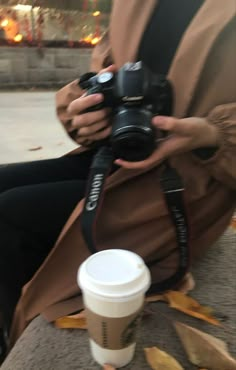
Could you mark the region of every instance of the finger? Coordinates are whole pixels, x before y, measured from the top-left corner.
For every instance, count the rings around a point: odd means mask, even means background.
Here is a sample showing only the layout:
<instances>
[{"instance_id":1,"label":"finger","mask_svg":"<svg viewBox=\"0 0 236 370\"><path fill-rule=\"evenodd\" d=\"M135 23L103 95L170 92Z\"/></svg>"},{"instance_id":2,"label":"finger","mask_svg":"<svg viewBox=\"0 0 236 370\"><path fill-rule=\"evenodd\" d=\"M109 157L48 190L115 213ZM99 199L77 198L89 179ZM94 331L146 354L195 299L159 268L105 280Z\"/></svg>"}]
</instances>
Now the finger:
<instances>
[{"instance_id":1,"label":"finger","mask_svg":"<svg viewBox=\"0 0 236 370\"><path fill-rule=\"evenodd\" d=\"M89 135L88 138L92 141L98 141L106 138L110 136L111 132L111 127L109 124L109 126L105 128L101 131L96 133L97 134L91 135Z\"/></svg>"},{"instance_id":2,"label":"finger","mask_svg":"<svg viewBox=\"0 0 236 370\"><path fill-rule=\"evenodd\" d=\"M141 169L149 167L155 160L155 151L150 157L143 161L133 162L126 161L120 158L115 160L115 163L118 165L127 169Z\"/></svg>"},{"instance_id":3,"label":"finger","mask_svg":"<svg viewBox=\"0 0 236 370\"><path fill-rule=\"evenodd\" d=\"M110 136L111 132L111 128L112 127L108 126L107 127L100 131L101 132L96 132L95 134L84 136L79 135L79 133L77 133L77 135L75 139L78 144L84 145L84 142L94 143L93 142L101 140L109 136Z\"/></svg>"},{"instance_id":4,"label":"finger","mask_svg":"<svg viewBox=\"0 0 236 370\"><path fill-rule=\"evenodd\" d=\"M112 72L113 73L117 71L117 68L115 64L113 64L111 65L106 68L102 69L99 73L100 74L108 72Z\"/></svg>"},{"instance_id":5,"label":"finger","mask_svg":"<svg viewBox=\"0 0 236 370\"><path fill-rule=\"evenodd\" d=\"M108 109L103 109L95 112L91 112L75 116L72 121L72 126L75 128L81 128L83 127L92 125L109 117L111 111L107 108Z\"/></svg>"},{"instance_id":6,"label":"finger","mask_svg":"<svg viewBox=\"0 0 236 370\"><path fill-rule=\"evenodd\" d=\"M155 116L152 121L153 125L157 128L161 130L174 132L173 133L191 136L196 133L202 131L202 130L206 124L206 120L202 118L191 117L191 118L178 119L174 117L156 116Z\"/></svg>"},{"instance_id":7,"label":"finger","mask_svg":"<svg viewBox=\"0 0 236 370\"><path fill-rule=\"evenodd\" d=\"M155 127L160 129L162 130L169 131L173 131L173 133L176 129L176 125L177 126L180 120L173 117L161 116L155 116L154 118L153 116L152 122Z\"/></svg>"},{"instance_id":8,"label":"finger","mask_svg":"<svg viewBox=\"0 0 236 370\"><path fill-rule=\"evenodd\" d=\"M93 143L90 139L82 137L78 137L76 140L77 144L84 146L88 146L87 147L91 146L92 142Z\"/></svg>"},{"instance_id":9,"label":"finger","mask_svg":"<svg viewBox=\"0 0 236 370\"><path fill-rule=\"evenodd\" d=\"M100 131L108 126L109 122L108 120L103 120L98 122L97 122L92 125L87 127L83 127L79 129L78 134L80 136L90 136Z\"/></svg>"},{"instance_id":10,"label":"finger","mask_svg":"<svg viewBox=\"0 0 236 370\"><path fill-rule=\"evenodd\" d=\"M148 167L148 164L147 166L146 161L135 162L131 162L125 161L121 159L117 159L113 162L116 164L121 167L125 168L126 169L142 169Z\"/></svg>"},{"instance_id":11,"label":"finger","mask_svg":"<svg viewBox=\"0 0 236 370\"><path fill-rule=\"evenodd\" d=\"M72 116L76 115L93 106L97 104L102 102L104 99L104 98L103 94L91 94L93 95L83 96L75 100L70 103L67 109L67 113Z\"/></svg>"},{"instance_id":12,"label":"finger","mask_svg":"<svg viewBox=\"0 0 236 370\"><path fill-rule=\"evenodd\" d=\"M147 160L136 162L131 162L125 161L121 159L117 159L115 162L116 164L121 166L127 169L142 169L147 168L155 163L156 165L163 162L163 161L167 159L171 156L181 151L185 151L184 149L186 144L186 139L182 138L178 138L177 136L172 136L171 138L167 139L161 143L151 156L146 159ZM188 149L185 150L187 151Z\"/></svg>"}]
</instances>

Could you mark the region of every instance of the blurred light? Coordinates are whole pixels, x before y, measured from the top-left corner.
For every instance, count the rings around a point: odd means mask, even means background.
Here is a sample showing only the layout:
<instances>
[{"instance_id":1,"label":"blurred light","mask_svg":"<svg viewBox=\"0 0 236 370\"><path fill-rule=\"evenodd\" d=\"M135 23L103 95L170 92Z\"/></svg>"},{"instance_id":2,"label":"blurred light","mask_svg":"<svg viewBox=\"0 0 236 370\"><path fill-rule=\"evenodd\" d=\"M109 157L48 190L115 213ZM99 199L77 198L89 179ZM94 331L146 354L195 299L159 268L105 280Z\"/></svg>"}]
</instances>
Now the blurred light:
<instances>
[{"instance_id":1,"label":"blurred light","mask_svg":"<svg viewBox=\"0 0 236 370\"><path fill-rule=\"evenodd\" d=\"M100 41L101 37L96 37L92 39L91 42L92 45L95 45Z\"/></svg>"},{"instance_id":2,"label":"blurred light","mask_svg":"<svg viewBox=\"0 0 236 370\"><path fill-rule=\"evenodd\" d=\"M91 43L92 39L92 37L90 36L88 36L84 38L83 41L87 43Z\"/></svg>"},{"instance_id":3,"label":"blurred light","mask_svg":"<svg viewBox=\"0 0 236 370\"><path fill-rule=\"evenodd\" d=\"M99 11L95 11L93 14L94 17L96 17L100 15L102 13Z\"/></svg>"},{"instance_id":4,"label":"blurred light","mask_svg":"<svg viewBox=\"0 0 236 370\"><path fill-rule=\"evenodd\" d=\"M8 26L9 24L9 20L8 19L4 19L1 23L1 25L3 28Z\"/></svg>"},{"instance_id":5,"label":"blurred light","mask_svg":"<svg viewBox=\"0 0 236 370\"><path fill-rule=\"evenodd\" d=\"M20 34L18 34L14 37L14 41L17 42L21 42L23 38L24 37Z\"/></svg>"},{"instance_id":6,"label":"blurred light","mask_svg":"<svg viewBox=\"0 0 236 370\"><path fill-rule=\"evenodd\" d=\"M31 7L33 6L29 5L18 4L15 6L14 7L15 10L20 10L29 11L33 8Z\"/></svg>"}]
</instances>

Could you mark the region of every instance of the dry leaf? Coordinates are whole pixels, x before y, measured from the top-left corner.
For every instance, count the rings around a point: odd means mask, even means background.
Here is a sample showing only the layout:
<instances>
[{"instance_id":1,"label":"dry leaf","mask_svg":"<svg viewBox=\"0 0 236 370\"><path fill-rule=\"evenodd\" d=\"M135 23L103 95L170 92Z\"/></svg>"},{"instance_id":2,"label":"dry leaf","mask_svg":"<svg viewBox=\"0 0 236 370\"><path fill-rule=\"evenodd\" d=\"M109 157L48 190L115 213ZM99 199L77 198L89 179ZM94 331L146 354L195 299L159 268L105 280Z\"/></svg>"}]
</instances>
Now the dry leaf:
<instances>
[{"instance_id":1,"label":"dry leaf","mask_svg":"<svg viewBox=\"0 0 236 370\"><path fill-rule=\"evenodd\" d=\"M160 350L156 347L151 347L153 348L144 348L146 359L148 363L151 367L154 370L184 370L182 366L171 356L165 352Z\"/></svg>"},{"instance_id":2,"label":"dry leaf","mask_svg":"<svg viewBox=\"0 0 236 370\"><path fill-rule=\"evenodd\" d=\"M211 324L221 326L221 323L214 317L212 315L213 310L209 307L205 306L201 306L197 301L190 297L180 292L176 291L170 291L164 294L164 295L170 306L170 307L178 310L196 318L206 321Z\"/></svg>"},{"instance_id":3,"label":"dry leaf","mask_svg":"<svg viewBox=\"0 0 236 370\"><path fill-rule=\"evenodd\" d=\"M83 311L78 314L67 316L62 317L56 320L55 321L54 323L55 327L62 329L83 329L83 330L87 329L87 324L85 315L85 311Z\"/></svg>"},{"instance_id":4,"label":"dry leaf","mask_svg":"<svg viewBox=\"0 0 236 370\"><path fill-rule=\"evenodd\" d=\"M65 317L77 319L83 319L81 318L85 319L86 318L85 311L86 310L83 310L78 313L73 315L69 315Z\"/></svg>"},{"instance_id":5,"label":"dry leaf","mask_svg":"<svg viewBox=\"0 0 236 370\"><path fill-rule=\"evenodd\" d=\"M213 315L213 309L207 306L201 306L197 301L190 297L185 295L182 291L170 291L161 295L155 295L146 297L146 302L150 303L162 301L169 303L170 307L178 310L196 318L206 321L214 325L221 326L220 321L216 319Z\"/></svg>"},{"instance_id":6,"label":"dry leaf","mask_svg":"<svg viewBox=\"0 0 236 370\"><path fill-rule=\"evenodd\" d=\"M116 370L115 367L111 366L113 365L106 364L104 365L103 366L103 370Z\"/></svg>"},{"instance_id":7,"label":"dry leaf","mask_svg":"<svg viewBox=\"0 0 236 370\"><path fill-rule=\"evenodd\" d=\"M182 282L180 288L179 286L179 291L183 293L183 294L187 294L190 291L194 289L195 285L195 281L192 274L190 272L186 274ZM156 294L158 295L154 295L146 297L146 302L151 303L161 301L166 301L166 298L164 294Z\"/></svg>"},{"instance_id":8,"label":"dry leaf","mask_svg":"<svg viewBox=\"0 0 236 370\"><path fill-rule=\"evenodd\" d=\"M186 325L176 321L175 326L176 330L181 340L190 361L195 365L208 368L212 370L236 370L236 360L230 356L227 349L227 345L222 341L208 334Z\"/></svg>"},{"instance_id":9,"label":"dry leaf","mask_svg":"<svg viewBox=\"0 0 236 370\"><path fill-rule=\"evenodd\" d=\"M28 151L35 151L43 149L42 148L42 146L36 146L38 147L33 147L28 149Z\"/></svg>"}]
</instances>

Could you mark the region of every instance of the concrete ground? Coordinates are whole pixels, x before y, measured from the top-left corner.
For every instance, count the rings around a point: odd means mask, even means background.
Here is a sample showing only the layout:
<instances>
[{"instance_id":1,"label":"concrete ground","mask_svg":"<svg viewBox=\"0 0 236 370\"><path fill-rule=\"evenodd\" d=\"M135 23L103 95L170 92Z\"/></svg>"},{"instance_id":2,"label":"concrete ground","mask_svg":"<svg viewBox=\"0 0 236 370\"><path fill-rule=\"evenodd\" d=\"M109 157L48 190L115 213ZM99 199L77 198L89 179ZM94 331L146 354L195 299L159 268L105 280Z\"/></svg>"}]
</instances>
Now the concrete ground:
<instances>
[{"instance_id":1,"label":"concrete ground","mask_svg":"<svg viewBox=\"0 0 236 370\"><path fill-rule=\"evenodd\" d=\"M75 144L68 138L57 118L55 112L55 92L25 92L18 91L14 92L0 92L0 164L43 159L57 157L74 148ZM31 150L39 148L38 150Z\"/></svg>"}]
</instances>

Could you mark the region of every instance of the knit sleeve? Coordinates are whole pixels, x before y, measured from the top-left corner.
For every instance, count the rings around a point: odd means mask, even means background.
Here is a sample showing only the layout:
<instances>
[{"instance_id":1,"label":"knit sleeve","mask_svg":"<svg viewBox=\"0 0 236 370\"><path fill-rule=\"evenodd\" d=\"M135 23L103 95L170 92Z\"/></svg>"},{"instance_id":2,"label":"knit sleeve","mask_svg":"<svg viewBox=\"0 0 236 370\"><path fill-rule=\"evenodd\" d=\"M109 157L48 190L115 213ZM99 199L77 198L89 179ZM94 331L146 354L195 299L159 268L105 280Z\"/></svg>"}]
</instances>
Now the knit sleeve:
<instances>
[{"instance_id":1,"label":"knit sleeve","mask_svg":"<svg viewBox=\"0 0 236 370\"><path fill-rule=\"evenodd\" d=\"M220 132L220 144L218 148L210 158L206 160L202 160L195 157L195 160L200 161L203 166L205 166L215 179L231 188L236 190L236 103L231 103L217 106L211 111L207 117L209 123L215 125L219 128Z\"/></svg>"}]
</instances>

